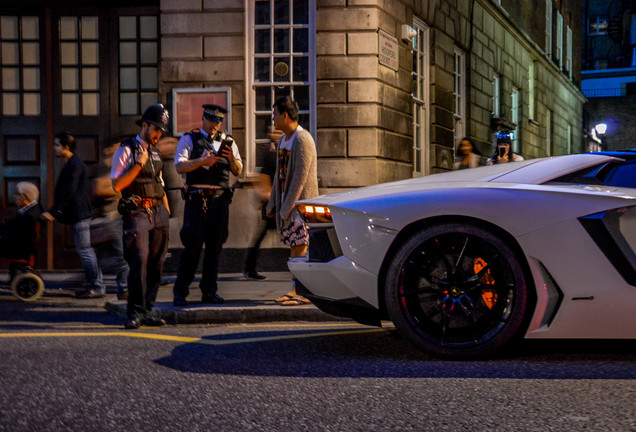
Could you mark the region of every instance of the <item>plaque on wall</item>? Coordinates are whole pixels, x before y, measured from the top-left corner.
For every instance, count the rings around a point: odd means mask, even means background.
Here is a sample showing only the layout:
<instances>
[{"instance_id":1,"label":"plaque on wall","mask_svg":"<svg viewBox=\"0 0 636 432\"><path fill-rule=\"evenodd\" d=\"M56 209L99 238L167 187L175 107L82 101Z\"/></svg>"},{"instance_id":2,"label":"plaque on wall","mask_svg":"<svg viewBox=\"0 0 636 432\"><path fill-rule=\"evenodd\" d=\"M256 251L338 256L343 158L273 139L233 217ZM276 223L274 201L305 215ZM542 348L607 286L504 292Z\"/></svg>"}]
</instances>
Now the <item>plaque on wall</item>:
<instances>
[{"instance_id":1,"label":"plaque on wall","mask_svg":"<svg viewBox=\"0 0 636 432\"><path fill-rule=\"evenodd\" d=\"M231 134L231 87L212 87L210 88L178 88L172 90L172 102L173 132L175 136L179 136L196 128L200 128L202 124L203 105L208 104L213 104L221 106L228 110L220 130L224 130Z\"/></svg>"},{"instance_id":2,"label":"plaque on wall","mask_svg":"<svg viewBox=\"0 0 636 432\"><path fill-rule=\"evenodd\" d=\"M399 71L399 44L397 38L382 30L378 30L378 55L379 63L396 71Z\"/></svg>"}]
</instances>

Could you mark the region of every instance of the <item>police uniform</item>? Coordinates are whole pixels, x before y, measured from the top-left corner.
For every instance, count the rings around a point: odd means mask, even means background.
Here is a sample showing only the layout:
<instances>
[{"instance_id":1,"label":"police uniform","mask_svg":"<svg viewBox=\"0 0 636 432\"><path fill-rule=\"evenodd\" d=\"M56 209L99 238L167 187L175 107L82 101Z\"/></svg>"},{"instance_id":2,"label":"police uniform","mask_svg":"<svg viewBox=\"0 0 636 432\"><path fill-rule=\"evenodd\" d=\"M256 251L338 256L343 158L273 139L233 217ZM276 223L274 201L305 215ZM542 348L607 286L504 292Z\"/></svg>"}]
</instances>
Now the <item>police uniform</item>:
<instances>
[{"instance_id":1,"label":"police uniform","mask_svg":"<svg viewBox=\"0 0 636 432\"><path fill-rule=\"evenodd\" d=\"M221 156L220 150L223 139L230 142L234 160L241 164L241 158L235 142L231 137L221 133L211 136L204 130L197 129L183 135L178 144L175 159L175 165L200 158L211 149L219 158L213 166L205 165L185 173L185 182L183 226L180 235L184 249L181 256L176 279L173 289L175 306L184 306L189 292L189 286L193 279L198 266L200 254L204 243L205 248L200 286L203 303L219 304L224 302L217 294L217 281L219 260L223 244L228 236L229 205L231 201L230 176L231 171L229 159ZM204 105L203 118L213 122L223 122L226 109L216 105Z\"/></svg>"},{"instance_id":2,"label":"police uniform","mask_svg":"<svg viewBox=\"0 0 636 432\"><path fill-rule=\"evenodd\" d=\"M154 145L145 142L139 135L123 141L114 156L110 179L116 179L130 170L137 164L141 165L141 170L129 186L121 190L122 196L119 209L123 217L123 228L124 256L130 267L128 282L127 328L138 328L139 324L152 325L165 325L165 321L150 316L161 280L161 274L168 247L169 214L164 205L164 186L162 176L163 163L161 155ZM163 130L167 129L168 118L167 111L159 104L147 109L141 121L154 124ZM147 162L142 165L137 159L143 147L149 152Z\"/></svg>"}]
</instances>

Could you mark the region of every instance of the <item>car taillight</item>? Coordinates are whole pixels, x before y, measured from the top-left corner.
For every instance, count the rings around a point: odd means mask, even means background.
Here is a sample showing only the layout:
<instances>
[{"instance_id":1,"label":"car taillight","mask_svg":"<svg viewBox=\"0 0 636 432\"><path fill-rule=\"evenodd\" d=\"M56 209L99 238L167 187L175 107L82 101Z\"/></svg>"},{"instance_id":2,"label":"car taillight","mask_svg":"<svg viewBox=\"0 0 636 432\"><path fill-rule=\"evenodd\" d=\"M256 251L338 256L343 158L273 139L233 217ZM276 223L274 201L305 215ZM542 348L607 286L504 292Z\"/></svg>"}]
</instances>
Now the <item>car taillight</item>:
<instances>
[{"instance_id":1,"label":"car taillight","mask_svg":"<svg viewBox=\"0 0 636 432\"><path fill-rule=\"evenodd\" d=\"M299 204L297 207L300 212L303 216L305 220L305 222L309 224L314 223L332 223L332 217L329 208L325 206L305 204Z\"/></svg>"}]
</instances>

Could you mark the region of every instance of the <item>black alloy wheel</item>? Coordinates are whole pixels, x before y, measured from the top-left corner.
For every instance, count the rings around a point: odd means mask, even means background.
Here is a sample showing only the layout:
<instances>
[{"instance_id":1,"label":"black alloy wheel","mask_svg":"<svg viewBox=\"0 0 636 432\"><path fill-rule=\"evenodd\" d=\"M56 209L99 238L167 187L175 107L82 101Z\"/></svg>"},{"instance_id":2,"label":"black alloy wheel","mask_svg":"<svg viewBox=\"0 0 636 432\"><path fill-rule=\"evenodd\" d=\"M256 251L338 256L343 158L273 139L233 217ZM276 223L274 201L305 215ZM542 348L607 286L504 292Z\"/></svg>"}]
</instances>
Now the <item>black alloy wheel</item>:
<instances>
[{"instance_id":1,"label":"black alloy wheel","mask_svg":"<svg viewBox=\"0 0 636 432\"><path fill-rule=\"evenodd\" d=\"M398 330L410 341L423 350L436 356L451 359L463 359L481 357L491 354L520 334L527 308L527 284L521 264L513 251L502 239L483 229L469 224L447 223L432 226L419 232L400 247L390 264L385 283L385 299L389 315Z\"/></svg>"}]
</instances>

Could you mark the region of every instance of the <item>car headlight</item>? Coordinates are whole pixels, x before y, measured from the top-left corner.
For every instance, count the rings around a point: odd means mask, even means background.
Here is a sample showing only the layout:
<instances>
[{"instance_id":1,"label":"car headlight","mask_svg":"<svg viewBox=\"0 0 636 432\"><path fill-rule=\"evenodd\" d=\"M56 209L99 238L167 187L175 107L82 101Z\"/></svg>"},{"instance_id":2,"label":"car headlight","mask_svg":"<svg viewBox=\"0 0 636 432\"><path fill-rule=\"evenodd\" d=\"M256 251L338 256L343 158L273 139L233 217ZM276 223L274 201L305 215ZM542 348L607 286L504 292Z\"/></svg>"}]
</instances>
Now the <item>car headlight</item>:
<instances>
[{"instance_id":1,"label":"car headlight","mask_svg":"<svg viewBox=\"0 0 636 432\"><path fill-rule=\"evenodd\" d=\"M299 204L297 207L299 211L303 216L305 221L307 224L326 223L332 223L332 217L330 209L326 206L306 204Z\"/></svg>"}]
</instances>

